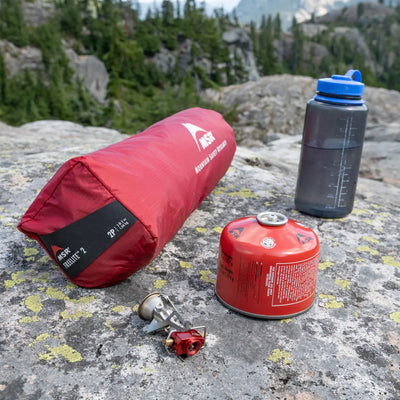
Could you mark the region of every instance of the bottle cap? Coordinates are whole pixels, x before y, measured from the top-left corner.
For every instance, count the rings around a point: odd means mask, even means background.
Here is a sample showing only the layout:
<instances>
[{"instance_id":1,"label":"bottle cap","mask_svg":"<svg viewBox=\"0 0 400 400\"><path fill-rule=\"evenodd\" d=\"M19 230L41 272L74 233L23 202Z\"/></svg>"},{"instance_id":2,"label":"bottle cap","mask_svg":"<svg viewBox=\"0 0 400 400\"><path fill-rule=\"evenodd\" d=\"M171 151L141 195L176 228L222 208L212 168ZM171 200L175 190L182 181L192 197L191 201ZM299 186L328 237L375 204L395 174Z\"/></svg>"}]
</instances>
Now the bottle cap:
<instances>
[{"instance_id":1,"label":"bottle cap","mask_svg":"<svg viewBox=\"0 0 400 400\"><path fill-rule=\"evenodd\" d=\"M364 104L361 99L364 92L364 83L362 83L362 78L360 70L348 70L345 75L334 75L330 78L319 79L317 86L317 96L314 97L317 100L335 103L358 104Z\"/></svg>"}]
</instances>

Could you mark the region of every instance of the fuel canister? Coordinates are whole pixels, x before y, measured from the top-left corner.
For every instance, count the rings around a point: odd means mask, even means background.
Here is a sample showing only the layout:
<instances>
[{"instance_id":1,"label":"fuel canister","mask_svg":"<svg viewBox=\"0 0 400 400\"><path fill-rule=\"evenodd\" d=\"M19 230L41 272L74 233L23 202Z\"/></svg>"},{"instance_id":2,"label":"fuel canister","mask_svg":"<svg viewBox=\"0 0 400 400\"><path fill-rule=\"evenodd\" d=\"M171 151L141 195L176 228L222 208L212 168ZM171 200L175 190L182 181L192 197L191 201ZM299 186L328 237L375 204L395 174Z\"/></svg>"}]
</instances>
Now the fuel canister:
<instances>
[{"instance_id":1,"label":"fuel canister","mask_svg":"<svg viewBox=\"0 0 400 400\"><path fill-rule=\"evenodd\" d=\"M320 247L318 237L311 229L296 221L289 219L284 214L273 212L263 212L255 216L245 217L230 222L221 233L216 288L216 294L219 300L227 307L248 316L267 319L276 319L292 317L304 312L313 305L316 286Z\"/></svg>"}]
</instances>

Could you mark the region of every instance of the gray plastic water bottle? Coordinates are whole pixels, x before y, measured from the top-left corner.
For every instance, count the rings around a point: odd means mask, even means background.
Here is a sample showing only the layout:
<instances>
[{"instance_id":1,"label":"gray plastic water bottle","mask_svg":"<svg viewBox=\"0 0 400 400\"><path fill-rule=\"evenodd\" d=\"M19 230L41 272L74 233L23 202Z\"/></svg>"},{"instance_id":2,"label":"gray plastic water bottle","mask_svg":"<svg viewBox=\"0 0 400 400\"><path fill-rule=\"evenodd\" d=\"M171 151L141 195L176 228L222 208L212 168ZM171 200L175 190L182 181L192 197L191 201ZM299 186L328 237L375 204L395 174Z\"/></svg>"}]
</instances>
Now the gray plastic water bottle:
<instances>
[{"instance_id":1,"label":"gray plastic water bottle","mask_svg":"<svg viewBox=\"0 0 400 400\"><path fill-rule=\"evenodd\" d=\"M332 77L318 80L316 97L308 101L306 110L302 145L295 199L295 205L298 210L311 215L329 218L342 217L352 212L364 138L368 109L362 98L364 90L360 70L350 70L344 75L333 75Z\"/></svg>"}]
</instances>

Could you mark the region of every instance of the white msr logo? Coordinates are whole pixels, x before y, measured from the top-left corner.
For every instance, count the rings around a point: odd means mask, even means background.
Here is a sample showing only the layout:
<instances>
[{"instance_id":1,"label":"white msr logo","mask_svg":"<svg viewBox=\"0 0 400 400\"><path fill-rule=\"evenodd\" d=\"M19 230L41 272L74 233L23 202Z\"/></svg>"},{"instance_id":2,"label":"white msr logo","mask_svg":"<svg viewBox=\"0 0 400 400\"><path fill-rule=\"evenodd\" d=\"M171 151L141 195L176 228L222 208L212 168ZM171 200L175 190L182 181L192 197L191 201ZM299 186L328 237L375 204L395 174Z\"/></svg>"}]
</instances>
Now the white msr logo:
<instances>
[{"instance_id":1,"label":"white msr logo","mask_svg":"<svg viewBox=\"0 0 400 400\"><path fill-rule=\"evenodd\" d=\"M183 126L189 131L197 145L199 151L201 151L205 149L216 140L213 135L211 131L207 131L199 127L189 123L182 123ZM198 139L197 140L196 134L199 132L206 132ZM200 147L201 144L201 149Z\"/></svg>"}]
</instances>

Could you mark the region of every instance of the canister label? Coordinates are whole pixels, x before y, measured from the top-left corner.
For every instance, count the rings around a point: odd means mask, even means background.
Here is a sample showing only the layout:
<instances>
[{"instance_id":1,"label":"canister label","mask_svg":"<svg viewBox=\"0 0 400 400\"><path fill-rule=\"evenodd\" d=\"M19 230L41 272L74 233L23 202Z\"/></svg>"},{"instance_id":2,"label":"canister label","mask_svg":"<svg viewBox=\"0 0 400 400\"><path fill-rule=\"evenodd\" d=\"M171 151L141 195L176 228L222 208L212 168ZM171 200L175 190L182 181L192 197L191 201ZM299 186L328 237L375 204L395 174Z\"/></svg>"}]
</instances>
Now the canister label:
<instances>
[{"instance_id":1,"label":"canister label","mask_svg":"<svg viewBox=\"0 0 400 400\"><path fill-rule=\"evenodd\" d=\"M319 252L310 258L286 263L278 262L267 265L264 260L246 260L243 256L234 260L226 252L220 251L218 275L216 291L218 296L230 307L253 316L287 317L302 312L312 304L314 298L319 262Z\"/></svg>"},{"instance_id":2,"label":"canister label","mask_svg":"<svg viewBox=\"0 0 400 400\"><path fill-rule=\"evenodd\" d=\"M278 263L274 266L271 266L269 272L266 276L266 280L267 296L271 296L271 306L275 307L298 304L306 300L314 295L318 270L319 254L310 258L293 263Z\"/></svg>"}]
</instances>

